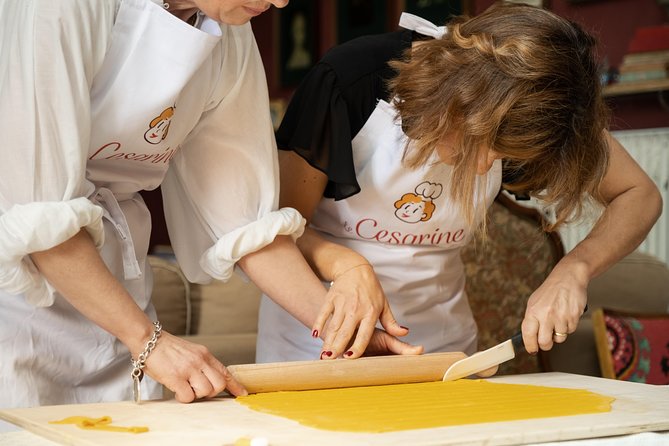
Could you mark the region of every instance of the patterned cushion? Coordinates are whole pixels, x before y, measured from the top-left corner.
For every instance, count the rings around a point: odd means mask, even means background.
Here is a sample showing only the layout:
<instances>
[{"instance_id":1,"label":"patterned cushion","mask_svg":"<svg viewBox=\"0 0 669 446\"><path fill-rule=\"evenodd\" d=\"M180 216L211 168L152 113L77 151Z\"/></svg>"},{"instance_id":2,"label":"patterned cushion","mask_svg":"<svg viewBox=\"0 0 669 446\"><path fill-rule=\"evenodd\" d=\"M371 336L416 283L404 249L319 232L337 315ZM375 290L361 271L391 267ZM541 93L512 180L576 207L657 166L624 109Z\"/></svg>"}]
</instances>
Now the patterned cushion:
<instances>
[{"instance_id":1,"label":"patterned cushion","mask_svg":"<svg viewBox=\"0 0 669 446\"><path fill-rule=\"evenodd\" d=\"M592 317L598 308L631 313L660 314L669 312L669 266L650 254L635 251L619 261L609 269L593 279L588 286L588 301L589 311L584 315L575 332L568 337L567 341L554 347L547 355L550 370L567 373L573 373L591 376L602 376L593 329Z\"/></svg>"},{"instance_id":2,"label":"patterned cushion","mask_svg":"<svg viewBox=\"0 0 669 446\"><path fill-rule=\"evenodd\" d=\"M660 385L669 385L669 314L648 314L621 312L605 308L598 308L593 313L592 317L597 349L602 376L607 378Z\"/></svg>"},{"instance_id":3,"label":"patterned cushion","mask_svg":"<svg viewBox=\"0 0 669 446\"><path fill-rule=\"evenodd\" d=\"M462 253L467 279L466 287L470 304L479 328L479 350L483 350L508 339L520 330L528 298L543 281L563 254L561 242L556 234L547 234L542 229L541 216L536 210L523 207L504 194L500 194L492 205L489 214L487 240L470 244ZM529 373L543 371L541 355L533 356L521 352L515 359L500 366L499 374Z\"/></svg>"}]
</instances>

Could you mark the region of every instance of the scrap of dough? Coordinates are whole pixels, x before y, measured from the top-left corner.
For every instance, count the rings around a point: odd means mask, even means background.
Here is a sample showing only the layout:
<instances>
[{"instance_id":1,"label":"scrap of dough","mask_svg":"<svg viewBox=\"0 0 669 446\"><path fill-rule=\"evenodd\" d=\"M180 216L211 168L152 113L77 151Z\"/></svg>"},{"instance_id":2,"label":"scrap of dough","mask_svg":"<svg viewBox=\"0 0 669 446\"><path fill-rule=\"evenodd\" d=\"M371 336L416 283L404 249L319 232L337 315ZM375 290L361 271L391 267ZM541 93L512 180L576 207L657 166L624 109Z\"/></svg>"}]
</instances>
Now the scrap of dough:
<instances>
[{"instance_id":1,"label":"scrap of dough","mask_svg":"<svg viewBox=\"0 0 669 446\"><path fill-rule=\"evenodd\" d=\"M530 385L495 383L482 380L463 379L450 382L433 382L320 390L261 393L238 397L236 401L254 410L288 418L307 426L328 430L356 432L385 432L459 425L609 412L614 398L584 390Z\"/></svg>"},{"instance_id":2,"label":"scrap of dough","mask_svg":"<svg viewBox=\"0 0 669 446\"><path fill-rule=\"evenodd\" d=\"M111 425L112 420L110 416L105 416L98 418L94 418L82 416L72 416L61 420L48 422L51 424L74 424L81 429L109 431L116 432L141 433L147 432L149 431L148 427L140 426L123 427Z\"/></svg>"}]
</instances>

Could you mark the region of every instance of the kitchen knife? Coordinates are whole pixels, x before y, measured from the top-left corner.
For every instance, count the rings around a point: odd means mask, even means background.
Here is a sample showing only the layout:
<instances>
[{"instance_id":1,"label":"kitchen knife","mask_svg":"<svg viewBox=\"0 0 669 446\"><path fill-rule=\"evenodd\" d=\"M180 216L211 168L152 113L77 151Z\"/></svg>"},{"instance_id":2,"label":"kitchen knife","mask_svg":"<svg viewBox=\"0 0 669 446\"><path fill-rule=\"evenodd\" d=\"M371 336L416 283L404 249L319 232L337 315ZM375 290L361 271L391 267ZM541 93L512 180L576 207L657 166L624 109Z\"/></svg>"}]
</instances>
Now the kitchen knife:
<instances>
[{"instance_id":1,"label":"kitchen knife","mask_svg":"<svg viewBox=\"0 0 669 446\"><path fill-rule=\"evenodd\" d=\"M443 376L442 381L452 381L472 375L485 370L514 358L517 352L524 347L522 336L522 332L519 332L510 339L481 352L478 352L470 356L455 362L448 368Z\"/></svg>"},{"instance_id":2,"label":"kitchen knife","mask_svg":"<svg viewBox=\"0 0 669 446\"><path fill-rule=\"evenodd\" d=\"M442 381L452 381L472 375L485 370L514 358L517 352L524 348L524 344L522 338L522 332L518 332L508 340L501 343L481 352L478 352L470 356L455 362L447 369L443 376ZM588 311L588 305L586 303L582 315Z\"/></svg>"}]
</instances>

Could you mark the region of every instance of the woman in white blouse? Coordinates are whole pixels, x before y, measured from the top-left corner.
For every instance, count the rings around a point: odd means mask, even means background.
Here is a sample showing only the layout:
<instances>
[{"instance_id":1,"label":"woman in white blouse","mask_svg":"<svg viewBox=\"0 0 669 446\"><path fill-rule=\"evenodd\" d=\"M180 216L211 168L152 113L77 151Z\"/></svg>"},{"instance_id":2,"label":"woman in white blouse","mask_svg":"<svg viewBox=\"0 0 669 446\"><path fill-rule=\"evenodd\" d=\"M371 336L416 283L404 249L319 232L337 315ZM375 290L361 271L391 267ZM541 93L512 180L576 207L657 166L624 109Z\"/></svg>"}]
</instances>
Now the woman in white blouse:
<instances>
[{"instance_id":1,"label":"woman in white blouse","mask_svg":"<svg viewBox=\"0 0 669 446\"><path fill-rule=\"evenodd\" d=\"M236 396L246 391L206 349L161 331L150 302L151 276L146 260L150 230L150 215L138 192L162 186L168 230L179 262L190 281L227 280L236 265L265 292L309 327L325 301L325 291L292 242L304 229L303 219L293 208L278 209L278 170L262 62L248 20L273 6L284 7L289 0L72 0L66 1L24 0L0 3L0 139L0 358L0 408L131 399L161 397L159 382L171 389L182 403L215 395L225 389ZM393 351L414 351L388 335L376 339L395 342ZM355 321L343 336L354 336Z\"/></svg>"}]
</instances>

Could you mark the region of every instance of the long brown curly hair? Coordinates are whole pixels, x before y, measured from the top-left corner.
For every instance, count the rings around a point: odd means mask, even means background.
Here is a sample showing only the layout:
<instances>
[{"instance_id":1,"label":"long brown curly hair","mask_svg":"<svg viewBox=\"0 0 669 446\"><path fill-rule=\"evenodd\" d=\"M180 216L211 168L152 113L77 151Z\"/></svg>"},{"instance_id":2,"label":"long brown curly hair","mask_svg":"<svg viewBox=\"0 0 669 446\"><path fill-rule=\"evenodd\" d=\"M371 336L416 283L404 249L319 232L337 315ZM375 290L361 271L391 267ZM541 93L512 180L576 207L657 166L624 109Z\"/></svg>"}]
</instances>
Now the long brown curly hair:
<instances>
[{"instance_id":1,"label":"long brown curly hair","mask_svg":"<svg viewBox=\"0 0 669 446\"><path fill-rule=\"evenodd\" d=\"M404 130L411 141L405 151L404 162L412 168L427 163L446 134L455 134L453 179L449 189L452 197L462 208L469 223L476 221L477 214L486 212L473 201L477 179L476 172L479 158L491 149L502 156L505 168L514 178L513 183L505 185L508 190L526 193L554 206L557 221L548 228L552 230L561 224L580 215L584 198L592 197L601 202L598 189L608 167L609 152L604 133L608 126L609 112L602 98L595 50L597 41L578 25L541 8L518 4L495 4L480 15L470 18L462 16L449 21L444 38L425 41L406 53L403 59L390 63L398 74L388 83Z\"/></svg>"}]
</instances>

